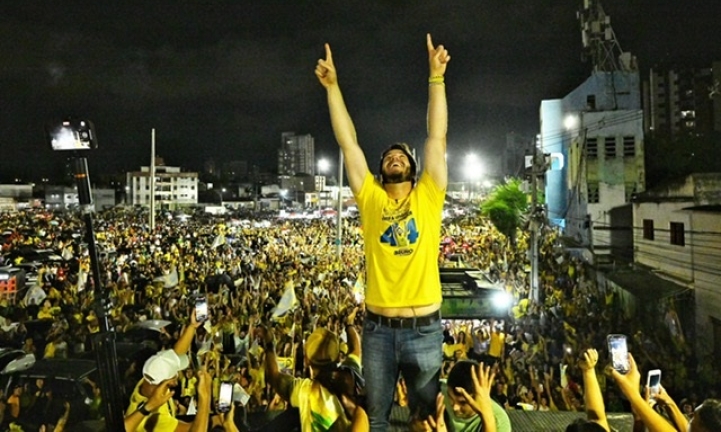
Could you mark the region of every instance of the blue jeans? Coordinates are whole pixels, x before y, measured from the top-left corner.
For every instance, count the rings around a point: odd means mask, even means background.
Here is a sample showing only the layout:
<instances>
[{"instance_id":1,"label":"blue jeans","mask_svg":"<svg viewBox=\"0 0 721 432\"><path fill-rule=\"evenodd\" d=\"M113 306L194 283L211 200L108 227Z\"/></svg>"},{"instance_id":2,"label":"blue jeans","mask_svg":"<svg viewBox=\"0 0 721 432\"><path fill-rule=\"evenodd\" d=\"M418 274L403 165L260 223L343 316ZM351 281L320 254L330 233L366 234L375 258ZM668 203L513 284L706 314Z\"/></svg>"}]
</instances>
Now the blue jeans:
<instances>
[{"instance_id":1,"label":"blue jeans","mask_svg":"<svg viewBox=\"0 0 721 432\"><path fill-rule=\"evenodd\" d=\"M365 319L362 337L362 359L367 398L367 410L371 431L386 431L389 426L389 418L399 374L402 374L408 390L408 400L411 414L424 418L435 412L435 400L440 390L440 371L442 363L442 328L440 320L429 325L412 328L389 328Z\"/></svg>"}]
</instances>

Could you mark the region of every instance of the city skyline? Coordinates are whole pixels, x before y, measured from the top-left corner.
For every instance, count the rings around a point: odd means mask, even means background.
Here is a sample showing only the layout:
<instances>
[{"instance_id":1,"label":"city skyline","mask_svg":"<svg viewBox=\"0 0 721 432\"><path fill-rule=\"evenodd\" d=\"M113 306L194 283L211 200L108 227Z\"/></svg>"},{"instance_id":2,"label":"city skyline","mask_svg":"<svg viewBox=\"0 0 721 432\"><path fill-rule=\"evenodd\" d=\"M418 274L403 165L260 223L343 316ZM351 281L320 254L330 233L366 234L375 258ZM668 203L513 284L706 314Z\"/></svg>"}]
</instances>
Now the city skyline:
<instances>
[{"instance_id":1,"label":"city skyline","mask_svg":"<svg viewBox=\"0 0 721 432\"><path fill-rule=\"evenodd\" d=\"M286 130L315 137L316 157L334 160L338 153L330 127L324 93L312 72L326 42L331 44L344 94L372 171L381 148L399 139L421 148L425 134L426 74L425 32L449 49L452 59L446 79L450 110L449 153L460 157L473 150L483 159L497 158L510 131L531 138L538 132L538 110L541 100L562 97L589 77L593 65L581 62L581 35L575 14L582 2L567 3L506 1L480 5L470 0L448 4L433 0L419 5L386 1L336 3L321 1L306 4L279 1L207 5L162 1L139 5L103 5L79 0L61 5L32 0L8 6L0 21L4 41L0 46L5 65L0 71L0 85L5 103L0 121L3 132L1 174L22 177L53 176L62 171L64 156L51 152L42 135L46 120L69 114L94 120L101 148L88 154L92 174L126 172L149 162L151 129L156 128L156 153L170 164L200 171L205 160L243 160L271 171L277 164L276 151ZM661 62L710 67L713 60L721 60L721 47L714 43L714 19L721 11L718 3L681 5L677 2L604 0L603 5L623 49L638 57L642 79L649 67Z\"/></svg>"}]
</instances>

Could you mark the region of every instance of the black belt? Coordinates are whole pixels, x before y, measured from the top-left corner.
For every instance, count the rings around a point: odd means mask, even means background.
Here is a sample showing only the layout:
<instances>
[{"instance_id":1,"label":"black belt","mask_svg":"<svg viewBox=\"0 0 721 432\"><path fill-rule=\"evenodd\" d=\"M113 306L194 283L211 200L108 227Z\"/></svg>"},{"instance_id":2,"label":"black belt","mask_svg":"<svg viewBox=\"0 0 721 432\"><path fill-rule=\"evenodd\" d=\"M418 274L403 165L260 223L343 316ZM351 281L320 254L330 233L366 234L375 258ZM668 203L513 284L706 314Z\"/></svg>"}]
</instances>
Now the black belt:
<instances>
[{"instance_id":1,"label":"black belt","mask_svg":"<svg viewBox=\"0 0 721 432\"><path fill-rule=\"evenodd\" d=\"M403 328L408 329L426 326L436 323L441 319L440 310L439 310L427 315L415 317L388 317L376 314L367 310L366 313L366 319L384 327L397 328Z\"/></svg>"}]
</instances>

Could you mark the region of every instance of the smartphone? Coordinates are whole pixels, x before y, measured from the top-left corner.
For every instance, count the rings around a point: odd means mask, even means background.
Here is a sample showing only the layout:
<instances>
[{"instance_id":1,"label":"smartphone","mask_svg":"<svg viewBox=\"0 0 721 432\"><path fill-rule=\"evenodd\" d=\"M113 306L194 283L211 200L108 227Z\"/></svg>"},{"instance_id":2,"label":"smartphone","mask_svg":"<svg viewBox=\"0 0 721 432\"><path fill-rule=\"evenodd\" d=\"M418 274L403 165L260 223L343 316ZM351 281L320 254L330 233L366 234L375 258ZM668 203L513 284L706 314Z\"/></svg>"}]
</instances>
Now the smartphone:
<instances>
[{"instance_id":1,"label":"smartphone","mask_svg":"<svg viewBox=\"0 0 721 432\"><path fill-rule=\"evenodd\" d=\"M197 322L204 322L208 317L208 305L206 297L197 297L195 305L195 313Z\"/></svg>"},{"instance_id":2,"label":"smartphone","mask_svg":"<svg viewBox=\"0 0 721 432\"><path fill-rule=\"evenodd\" d=\"M647 375L647 387L649 390L649 397L653 398L658 395L660 390L661 374L661 370L656 369L654 370L650 370Z\"/></svg>"},{"instance_id":3,"label":"smartphone","mask_svg":"<svg viewBox=\"0 0 721 432\"><path fill-rule=\"evenodd\" d=\"M232 382L223 381L220 385L218 404L217 408L219 412L224 413L228 412L230 410L231 404L233 401L233 388L234 386Z\"/></svg>"},{"instance_id":4,"label":"smartphone","mask_svg":"<svg viewBox=\"0 0 721 432\"><path fill-rule=\"evenodd\" d=\"M623 374L627 373L630 369L630 365L628 357L627 336L620 334L611 334L607 336L608 348L611 358L613 368Z\"/></svg>"}]
</instances>

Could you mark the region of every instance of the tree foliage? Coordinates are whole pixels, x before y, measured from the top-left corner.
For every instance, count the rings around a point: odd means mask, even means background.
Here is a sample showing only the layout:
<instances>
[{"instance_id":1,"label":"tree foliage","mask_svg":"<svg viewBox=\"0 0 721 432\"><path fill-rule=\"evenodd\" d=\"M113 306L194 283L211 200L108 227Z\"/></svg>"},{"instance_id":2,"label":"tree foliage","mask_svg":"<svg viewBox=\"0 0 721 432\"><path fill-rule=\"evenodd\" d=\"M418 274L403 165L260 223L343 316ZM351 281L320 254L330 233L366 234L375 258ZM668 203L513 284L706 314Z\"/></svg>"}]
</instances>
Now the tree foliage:
<instances>
[{"instance_id":1,"label":"tree foliage","mask_svg":"<svg viewBox=\"0 0 721 432\"><path fill-rule=\"evenodd\" d=\"M527 210L528 206L528 195L521 190L521 181L517 179L512 179L495 187L488 198L484 202L481 207L481 213L490 219L498 231L505 235L511 242L515 242L515 234L518 227L522 225L523 215Z\"/></svg>"}]
</instances>

